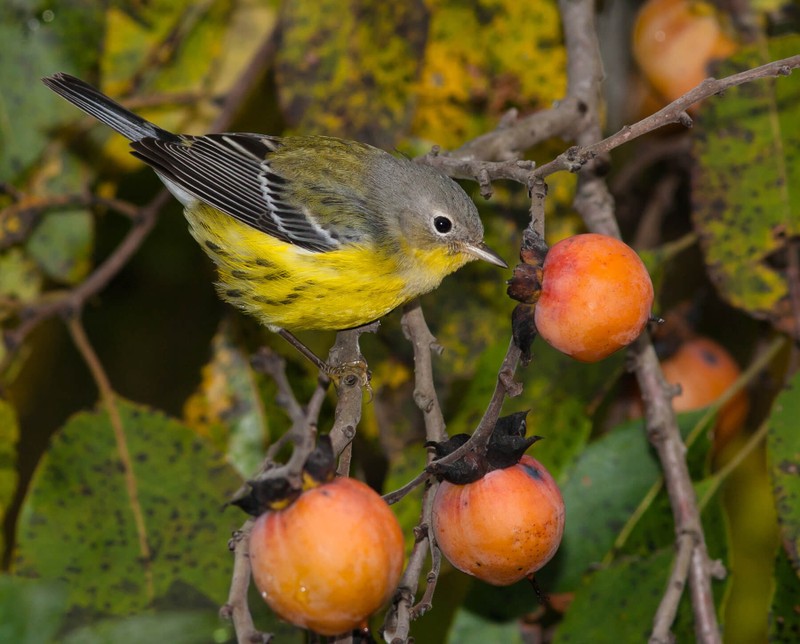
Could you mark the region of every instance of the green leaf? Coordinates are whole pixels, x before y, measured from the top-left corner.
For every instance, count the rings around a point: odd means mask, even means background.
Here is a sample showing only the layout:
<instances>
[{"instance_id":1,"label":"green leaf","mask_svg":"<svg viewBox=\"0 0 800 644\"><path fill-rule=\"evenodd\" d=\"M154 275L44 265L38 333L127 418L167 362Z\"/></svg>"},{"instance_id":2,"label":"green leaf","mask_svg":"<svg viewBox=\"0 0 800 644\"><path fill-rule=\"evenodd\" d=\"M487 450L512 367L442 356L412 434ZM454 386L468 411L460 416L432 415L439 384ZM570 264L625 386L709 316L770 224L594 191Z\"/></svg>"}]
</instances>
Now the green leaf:
<instances>
[{"instance_id":1,"label":"green leaf","mask_svg":"<svg viewBox=\"0 0 800 644\"><path fill-rule=\"evenodd\" d=\"M571 642L596 644L647 641L653 626L653 618L666 587L675 551L669 547L643 559L636 558L622 561L606 569L594 573L576 593L562 623L558 626L554 642L559 644ZM688 596L686 592L681 603L679 620L672 629L677 641L692 641L692 634Z\"/></svg>"},{"instance_id":2,"label":"green leaf","mask_svg":"<svg viewBox=\"0 0 800 644\"><path fill-rule=\"evenodd\" d=\"M48 142L47 126L51 123L58 99L43 86L36 86L40 77L55 70L59 62L60 44L51 26L42 22L40 14L4 3L0 8L0 75L3 79L3 91L0 95L0 176L9 181L16 179L37 159Z\"/></svg>"},{"instance_id":3,"label":"green leaf","mask_svg":"<svg viewBox=\"0 0 800 644\"><path fill-rule=\"evenodd\" d=\"M248 354L236 343L228 323L224 323L211 341L212 358L202 369L202 380L196 392L188 399L184 408L185 421L201 435L209 437L217 449L227 454L230 461L240 474L246 478L254 475L263 460L265 448L269 437L269 423L258 390Z\"/></svg>"},{"instance_id":4,"label":"green leaf","mask_svg":"<svg viewBox=\"0 0 800 644\"><path fill-rule=\"evenodd\" d=\"M0 642L19 644L40 644L53 641L65 614L67 595L67 589L65 584L48 581L22 579L6 575L0 575Z\"/></svg>"},{"instance_id":5,"label":"green leaf","mask_svg":"<svg viewBox=\"0 0 800 644\"><path fill-rule=\"evenodd\" d=\"M561 488L566 508L566 528L561 546L553 561L537 574L537 579L548 592L567 592L576 588L585 572L602 561L633 513L659 478L661 471L657 458L647 440L642 421L638 420L624 425L589 445L578 458L572 468L566 472ZM684 434L692 428L703 411L679 416L679 422ZM665 537L671 540L675 531L671 526Z\"/></svg>"},{"instance_id":6,"label":"green leaf","mask_svg":"<svg viewBox=\"0 0 800 644\"><path fill-rule=\"evenodd\" d=\"M91 255L93 247L94 222L91 213L81 210L70 210L46 215L32 233L26 245L26 249L32 258L36 260L49 277L59 282L69 284L77 284L87 275L91 267Z\"/></svg>"},{"instance_id":7,"label":"green leaf","mask_svg":"<svg viewBox=\"0 0 800 644\"><path fill-rule=\"evenodd\" d=\"M63 644L112 644L130 642L168 642L172 644L207 644L211 642L231 642L232 630L231 624L221 621L217 610L189 611L162 612L115 619L103 620L75 630L59 641Z\"/></svg>"},{"instance_id":8,"label":"green leaf","mask_svg":"<svg viewBox=\"0 0 800 644\"><path fill-rule=\"evenodd\" d=\"M16 493L18 480L17 469L17 443L19 439L19 429L14 408L4 400L0 399L0 525L4 520L8 509ZM0 552L5 551L5 543L4 534L0 534Z\"/></svg>"},{"instance_id":9,"label":"green leaf","mask_svg":"<svg viewBox=\"0 0 800 644\"><path fill-rule=\"evenodd\" d=\"M522 638L518 621L504 622L497 622L486 619L465 609L456 611L455 619L449 633L447 643L452 644L484 644L490 642L501 642L505 644L522 644Z\"/></svg>"},{"instance_id":10,"label":"green leaf","mask_svg":"<svg viewBox=\"0 0 800 644\"><path fill-rule=\"evenodd\" d=\"M797 106L800 99L800 75L764 79L727 90L723 97L717 97L704 104L694 131L696 164L693 175L693 217L710 275L722 296L732 304L760 319L767 319L786 333L795 334L797 329L789 299L786 253L787 240L800 234L800 121L797 117ZM766 51L760 46L742 51L719 70L723 76L796 54L800 49L800 36L788 36L768 41Z\"/></svg>"},{"instance_id":11,"label":"green leaf","mask_svg":"<svg viewBox=\"0 0 800 644\"><path fill-rule=\"evenodd\" d=\"M77 414L57 433L36 471L20 514L17 532L18 551L14 564L15 574L63 580L69 584L68 603L79 625L96 617L131 615L158 604L162 608L205 608L225 602L231 560L225 544L242 519L232 510L222 511L223 504L243 482L226 463L189 429L159 413L122 401L117 402L120 424L116 427L105 411ZM127 453L120 452L120 438L127 444ZM137 528L137 516L143 525Z\"/></svg>"},{"instance_id":12,"label":"green leaf","mask_svg":"<svg viewBox=\"0 0 800 644\"><path fill-rule=\"evenodd\" d=\"M773 405L767 442L767 451L782 542L796 570L800 570L800 434L797 430L797 424L800 417L800 373L797 373L783 392L778 396Z\"/></svg>"},{"instance_id":13,"label":"green leaf","mask_svg":"<svg viewBox=\"0 0 800 644\"><path fill-rule=\"evenodd\" d=\"M800 595L800 575L783 549L779 549L775 566L774 589L769 620L769 641L773 643L796 643L800 638L800 613L797 608L797 599Z\"/></svg>"},{"instance_id":14,"label":"green leaf","mask_svg":"<svg viewBox=\"0 0 800 644\"><path fill-rule=\"evenodd\" d=\"M42 277L34 262L19 248L13 248L0 254L0 298L6 298L23 302L29 302L33 300L40 294L42 287Z\"/></svg>"}]
</instances>

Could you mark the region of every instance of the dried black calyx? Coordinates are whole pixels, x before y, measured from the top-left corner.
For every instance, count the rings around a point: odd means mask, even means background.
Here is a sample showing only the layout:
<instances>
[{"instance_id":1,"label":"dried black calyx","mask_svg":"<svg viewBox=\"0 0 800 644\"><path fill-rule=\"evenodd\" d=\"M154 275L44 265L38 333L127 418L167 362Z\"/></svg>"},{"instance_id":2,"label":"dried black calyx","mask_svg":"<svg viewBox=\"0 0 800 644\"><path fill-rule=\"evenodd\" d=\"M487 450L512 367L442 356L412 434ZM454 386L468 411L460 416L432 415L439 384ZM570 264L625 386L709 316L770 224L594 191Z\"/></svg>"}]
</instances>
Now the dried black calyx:
<instances>
[{"instance_id":1,"label":"dried black calyx","mask_svg":"<svg viewBox=\"0 0 800 644\"><path fill-rule=\"evenodd\" d=\"M303 467L303 485L304 489L314 487L333 480L335 474L336 462L330 437L327 434L319 437L316 445L314 449L309 455L306 460Z\"/></svg>"},{"instance_id":2,"label":"dried black calyx","mask_svg":"<svg viewBox=\"0 0 800 644\"><path fill-rule=\"evenodd\" d=\"M529 229L523 232L523 240L521 245L520 256L521 263L514 268L513 276L508 282L507 293L511 298L520 302L515 308L512 314L512 332L514 343L522 352L521 358L523 365L527 365L531 359L531 346L537 334L534 318L536 304L540 298L543 286L543 267L548 250L544 239Z\"/></svg>"},{"instance_id":3,"label":"dried black calyx","mask_svg":"<svg viewBox=\"0 0 800 644\"><path fill-rule=\"evenodd\" d=\"M513 310L511 323L513 340L515 345L521 350L521 361L524 366L528 365L532 358L531 348L537 334L537 329L535 323L535 305L519 303Z\"/></svg>"},{"instance_id":4,"label":"dried black calyx","mask_svg":"<svg viewBox=\"0 0 800 644\"><path fill-rule=\"evenodd\" d=\"M461 485L476 481L482 477L487 471L488 463L483 455L480 455L474 451L468 451L455 461L442 463L438 461L453 453L470 439L471 435L463 433L457 434L445 441L439 442L429 441L424 445L433 449L436 459L431 462L426 469L438 479Z\"/></svg>"},{"instance_id":5,"label":"dried black calyx","mask_svg":"<svg viewBox=\"0 0 800 644\"><path fill-rule=\"evenodd\" d=\"M301 494L302 490L294 487L287 477L281 476L271 477L248 481L249 491L245 494L230 501L230 504L238 507L248 514L257 516L270 509L280 509L289 505Z\"/></svg>"},{"instance_id":6,"label":"dried black calyx","mask_svg":"<svg viewBox=\"0 0 800 644\"><path fill-rule=\"evenodd\" d=\"M465 433L461 433L453 436L443 442L429 441L425 443L425 447L429 447L433 449L436 458L439 459L452 453L467 442L472 435Z\"/></svg>"},{"instance_id":7,"label":"dried black calyx","mask_svg":"<svg viewBox=\"0 0 800 644\"><path fill-rule=\"evenodd\" d=\"M489 470L508 468L516 464L531 445L543 437L537 436L526 437L527 429L526 418L529 411L525 410L498 419L489 441L486 457L489 463Z\"/></svg>"},{"instance_id":8,"label":"dried black calyx","mask_svg":"<svg viewBox=\"0 0 800 644\"><path fill-rule=\"evenodd\" d=\"M317 443L306 459L299 477L296 472L292 477L284 465L266 471L261 477L247 482L249 489L246 493L230 501L230 505L235 505L250 515L257 516L268 510L279 510L291 505L304 491L334 480L336 462L330 437L326 435L319 438Z\"/></svg>"},{"instance_id":9,"label":"dried black calyx","mask_svg":"<svg viewBox=\"0 0 800 644\"><path fill-rule=\"evenodd\" d=\"M470 438L469 434L457 434L446 441L425 443L427 447L433 448L436 458L427 466L427 471L440 479L458 485L464 485L479 480L489 471L507 468L517 464L527 449L542 437L536 436L526 437L527 428L526 423L527 411L522 411L500 418L496 423L488 442L485 453L469 450L455 461L449 462L445 458L467 443Z\"/></svg>"}]
</instances>

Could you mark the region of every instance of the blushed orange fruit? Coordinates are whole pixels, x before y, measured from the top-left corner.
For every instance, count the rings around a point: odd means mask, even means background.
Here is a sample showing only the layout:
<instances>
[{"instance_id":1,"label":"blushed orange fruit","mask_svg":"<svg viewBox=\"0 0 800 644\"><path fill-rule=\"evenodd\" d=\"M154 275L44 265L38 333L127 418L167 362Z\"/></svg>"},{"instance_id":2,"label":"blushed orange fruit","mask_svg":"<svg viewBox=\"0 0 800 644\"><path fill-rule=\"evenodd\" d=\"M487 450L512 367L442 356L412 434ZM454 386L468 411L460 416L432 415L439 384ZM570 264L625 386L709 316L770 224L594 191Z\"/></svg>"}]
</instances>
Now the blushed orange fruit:
<instances>
[{"instance_id":1,"label":"blushed orange fruit","mask_svg":"<svg viewBox=\"0 0 800 644\"><path fill-rule=\"evenodd\" d=\"M493 585L509 585L530 575L547 563L555 554L562 539L565 520L565 505L560 491L551 474L535 459L525 454L516 465L491 471L473 483L458 485L442 481L435 496L432 517L432 526L437 544L446 558L458 569Z\"/></svg>"},{"instance_id":2,"label":"blushed orange fruit","mask_svg":"<svg viewBox=\"0 0 800 644\"><path fill-rule=\"evenodd\" d=\"M268 511L257 518L250 534L250 562L255 585L274 612L291 623L323 635L337 635L360 627L368 617L388 601L397 585L402 571L405 544L399 523L385 501L367 485L351 478L338 478L302 493L289 507L275 511Z\"/></svg>"},{"instance_id":3,"label":"blushed orange fruit","mask_svg":"<svg viewBox=\"0 0 800 644\"><path fill-rule=\"evenodd\" d=\"M736 43L724 32L718 11L713 5L707 2L692 0L650 0L640 7L635 23L632 39L633 56L645 77L668 104L692 89L709 76L708 66L714 60L727 58L737 49Z\"/></svg>"},{"instance_id":4,"label":"blushed orange fruit","mask_svg":"<svg viewBox=\"0 0 800 644\"><path fill-rule=\"evenodd\" d=\"M679 384L682 392L672 400L676 412L690 411L707 406L716 401L737 380L741 373L739 366L726 349L712 339L705 337L696 337L683 343L673 355L663 361L661 366L666 380L671 384ZM741 431L749 410L749 399L747 393L743 388L718 411L713 444L715 451L719 451L736 435Z\"/></svg>"},{"instance_id":5,"label":"blushed orange fruit","mask_svg":"<svg viewBox=\"0 0 800 644\"><path fill-rule=\"evenodd\" d=\"M550 248L543 264L542 290L534 312L536 329L543 339L560 351L582 362L596 362L628 345L640 335L647 323L652 309L654 294L652 282L645 266L635 251L618 239L598 234L581 234L563 240Z\"/></svg>"}]
</instances>

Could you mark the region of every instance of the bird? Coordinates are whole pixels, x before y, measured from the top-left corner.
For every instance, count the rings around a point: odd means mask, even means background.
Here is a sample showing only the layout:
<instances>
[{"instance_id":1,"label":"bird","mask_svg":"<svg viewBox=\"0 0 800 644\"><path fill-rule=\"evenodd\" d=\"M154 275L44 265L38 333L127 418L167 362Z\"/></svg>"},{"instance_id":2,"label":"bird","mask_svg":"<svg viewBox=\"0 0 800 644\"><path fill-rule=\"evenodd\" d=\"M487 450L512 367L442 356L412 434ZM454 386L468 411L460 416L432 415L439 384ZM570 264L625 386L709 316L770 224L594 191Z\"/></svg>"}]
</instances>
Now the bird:
<instances>
[{"instance_id":1,"label":"bird","mask_svg":"<svg viewBox=\"0 0 800 644\"><path fill-rule=\"evenodd\" d=\"M81 79L62 72L41 79L49 89L130 140L131 153L151 167L182 206L192 235L217 267L219 297L286 337L299 330L346 330L376 321L396 308L438 287L444 277L471 261L481 260L505 269L509 265L485 243L483 226L475 204L457 183L435 169L360 142L319 135L283 137L251 133L174 134L147 121Z\"/></svg>"}]
</instances>

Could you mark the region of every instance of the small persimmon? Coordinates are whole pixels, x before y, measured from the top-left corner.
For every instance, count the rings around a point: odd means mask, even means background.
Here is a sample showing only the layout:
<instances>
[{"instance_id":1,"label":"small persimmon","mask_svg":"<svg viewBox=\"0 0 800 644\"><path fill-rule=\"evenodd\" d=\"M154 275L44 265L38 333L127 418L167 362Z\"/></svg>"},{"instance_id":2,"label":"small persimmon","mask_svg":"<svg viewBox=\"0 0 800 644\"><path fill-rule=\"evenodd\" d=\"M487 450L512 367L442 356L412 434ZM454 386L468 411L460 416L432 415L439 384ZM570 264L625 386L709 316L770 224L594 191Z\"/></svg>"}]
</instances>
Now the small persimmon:
<instances>
[{"instance_id":1,"label":"small persimmon","mask_svg":"<svg viewBox=\"0 0 800 644\"><path fill-rule=\"evenodd\" d=\"M720 13L711 3L700 0L650 0L640 7L635 23L632 39L633 56L649 84L663 97L665 103L672 102L699 84L710 75L708 67L712 61L729 57L737 48L736 43L725 33Z\"/></svg>"},{"instance_id":2,"label":"small persimmon","mask_svg":"<svg viewBox=\"0 0 800 644\"><path fill-rule=\"evenodd\" d=\"M404 541L398 521L384 500L368 486L354 479L341 477L305 491L285 509L267 511L257 518L250 534L249 550L253 579L262 596L277 615L294 624L323 635L337 635L360 627L369 615L376 611L390 598L398 583L403 565Z\"/></svg>"},{"instance_id":3,"label":"small persimmon","mask_svg":"<svg viewBox=\"0 0 800 644\"><path fill-rule=\"evenodd\" d=\"M509 585L533 574L553 557L561 541L565 520L565 506L560 490L551 475L535 458L525 455L513 466L490 471L477 481L462 486L442 480L435 496L432 517L432 526L436 541L444 556L458 569L493 585Z\"/></svg>"},{"instance_id":4,"label":"small persimmon","mask_svg":"<svg viewBox=\"0 0 800 644\"><path fill-rule=\"evenodd\" d=\"M597 362L634 341L643 330L650 316L654 297L653 285L647 270L636 252L620 240L608 236L590 233L570 237L552 246L547 253L542 270L542 290L534 312L536 330L544 340L560 351L582 362Z\"/></svg>"},{"instance_id":5,"label":"small persimmon","mask_svg":"<svg viewBox=\"0 0 800 644\"><path fill-rule=\"evenodd\" d=\"M684 342L673 355L663 361L661 367L667 383L680 385L681 391L672 401L676 412L690 411L707 406L716 401L738 378L741 373L739 366L727 350L714 340L706 337L698 336ZM714 430L714 449L717 453L735 436L741 431L749 410L749 401L747 392L743 389L736 394L719 410Z\"/></svg>"}]
</instances>

